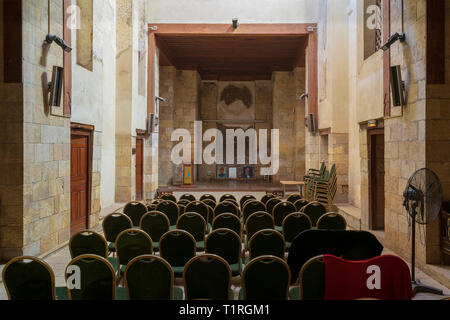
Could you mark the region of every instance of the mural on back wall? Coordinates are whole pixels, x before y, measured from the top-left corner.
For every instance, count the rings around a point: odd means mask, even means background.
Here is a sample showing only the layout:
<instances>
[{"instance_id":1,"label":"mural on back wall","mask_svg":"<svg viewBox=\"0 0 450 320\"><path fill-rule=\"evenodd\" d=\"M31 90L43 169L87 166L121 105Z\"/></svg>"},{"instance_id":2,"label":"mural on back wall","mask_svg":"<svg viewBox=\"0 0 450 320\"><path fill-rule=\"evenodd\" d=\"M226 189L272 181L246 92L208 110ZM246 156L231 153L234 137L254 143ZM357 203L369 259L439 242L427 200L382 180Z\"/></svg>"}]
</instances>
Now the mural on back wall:
<instances>
[{"instance_id":1,"label":"mural on back wall","mask_svg":"<svg viewBox=\"0 0 450 320\"><path fill-rule=\"evenodd\" d=\"M229 127L239 127L245 130L253 126L253 122L255 119L255 82L219 82L219 91L217 109L218 120L230 120L229 124L224 122L224 126ZM251 123L242 123L242 121L248 121ZM233 121L238 121L234 123Z\"/></svg>"}]
</instances>

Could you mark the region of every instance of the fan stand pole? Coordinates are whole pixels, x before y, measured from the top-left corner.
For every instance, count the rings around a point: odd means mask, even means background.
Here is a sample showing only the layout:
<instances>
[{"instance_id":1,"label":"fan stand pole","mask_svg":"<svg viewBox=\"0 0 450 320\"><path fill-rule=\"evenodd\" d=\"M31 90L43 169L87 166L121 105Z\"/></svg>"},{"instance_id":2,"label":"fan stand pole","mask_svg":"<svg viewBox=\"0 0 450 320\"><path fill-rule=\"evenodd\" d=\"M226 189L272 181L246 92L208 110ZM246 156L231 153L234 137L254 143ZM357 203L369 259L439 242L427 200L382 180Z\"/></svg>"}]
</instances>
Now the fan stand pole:
<instances>
[{"instance_id":1,"label":"fan stand pole","mask_svg":"<svg viewBox=\"0 0 450 320\"><path fill-rule=\"evenodd\" d=\"M443 291L439 289L424 285L419 281L415 279L415 242L416 224L417 206L419 205L415 201L412 205L412 236L411 240L412 244L411 257L411 272L412 284L414 295L420 292L424 293L428 293L440 295L443 295Z\"/></svg>"}]
</instances>

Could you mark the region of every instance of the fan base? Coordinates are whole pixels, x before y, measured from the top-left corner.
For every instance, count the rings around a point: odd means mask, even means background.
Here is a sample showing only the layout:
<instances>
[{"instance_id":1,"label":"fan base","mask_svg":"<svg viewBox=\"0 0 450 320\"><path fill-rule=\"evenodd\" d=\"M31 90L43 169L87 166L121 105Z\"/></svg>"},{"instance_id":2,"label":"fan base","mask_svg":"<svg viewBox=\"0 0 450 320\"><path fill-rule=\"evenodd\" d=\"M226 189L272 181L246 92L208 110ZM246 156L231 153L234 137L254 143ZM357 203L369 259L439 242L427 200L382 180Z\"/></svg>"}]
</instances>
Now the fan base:
<instances>
[{"instance_id":1,"label":"fan base","mask_svg":"<svg viewBox=\"0 0 450 320\"><path fill-rule=\"evenodd\" d=\"M412 283L414 295L415 295L418 293L429 293L439 295L443 295L443 291L439 289L428 286L422 284L417 280L418 281L413 281Z\"/></svg>"}]
</instances>

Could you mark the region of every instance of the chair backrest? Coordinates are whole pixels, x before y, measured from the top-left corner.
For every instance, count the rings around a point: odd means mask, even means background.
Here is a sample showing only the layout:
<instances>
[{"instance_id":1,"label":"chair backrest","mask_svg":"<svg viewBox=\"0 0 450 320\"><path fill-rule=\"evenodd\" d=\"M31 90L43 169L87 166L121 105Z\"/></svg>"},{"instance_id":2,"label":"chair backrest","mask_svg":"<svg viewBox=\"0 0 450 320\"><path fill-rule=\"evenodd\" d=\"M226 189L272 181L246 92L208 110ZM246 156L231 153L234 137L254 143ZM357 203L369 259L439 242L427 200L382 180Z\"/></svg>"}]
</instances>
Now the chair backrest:
<instances>
[{"instance_id":1,"label":"chair backrest","mask_svg":"<svg viewBox=\"0 0 450 320\"><path fill-rule=\"evenodd\" d=\"M330 230L346 230L347 224L345 218L341 215L337 213L328 213L323 215L318 219L317 224L317 229Z\"/></svg>"},{"instance_id":2,"label":"chair backrest","mask_svg":"<svg viewBox=\"0 0 450 320\"><path fill-rule=\"evenodd\" d=\"M235 232L239 235L241 235L242 228L241 223L239 219L235 214L229 213L224 213L215 217L212 224L212 228L213 230L226 228L231 230Z\"/></svg>"},{"instance_id":3,"label":"chair backrest","mask_svg":"<svg viewBox=\"0 0 450 320\"><path fill-rule=\"evenodd\" d=\"M298 234L304 231L312 228L312 224L309 217L303 213L295 212L297 213L292 213L287 216L283 221L282 227L284 239L288 242L292 242Z\"/></svg>"},{"instance_id":4,"label":"chair backrest","mask_svg":"<svg viewBox=\"0 0 450 320\"><path fill-rule=\"evenodd\" d=\"M230 194L225 194L221 196L219 200L219 202L222 202L226 200L232 200L237 201L237 199L235 198L236 197Z\"/></svg>"},{"instance_id":5,"label":"chair backrest","mask_svg":"<svg viewBox=\"0 0 450 320\"><path fill-rule=\"evenodd\" d=\"M274 229L275 226L274 221L272 216L265 212L255 212L249 216L246 223L247 239L251 239L253 235L257 232L261 230L270 229Z\"/></svg>"},{"instance_id":6,"label":"chair backrest","mask_svg":"<svg viewBox=\"0 0 450 320\"><path fill-rule=\"evenodd\" d=\"M27 256L21 256L12 259L6 264L2 272L2 278L7 294L9 300L55 300L55 276L50 266L45 262L35 257Z\"/></svg>"},{"instance_id":7,"label":"chair backrest","mask_svg":"<svg viewBox=\"0 0 450 320\"><path fill-rule=\"evenodd\" d=\"M303 198L302 197L300 194L291 194L287 199L286 201L288 202L292 202L290 203L295 204L295 202Z\"/></svg>"},{"instance_id":8,"label":"chair backrest","mask_svg":"<svg viewBox=\"0 0 450 320\"><path fill-rule=\"evenodd\" d=\"M209 217L208 216L209 212L208 208L206 204L200 201L192 201L186 206L185 211L186 213L190 212L194 212L199 214L203 217L205 221L208 221Z\"/></svg>"},{"instance_id":9,"label":"chair backrest","mask_svg":"<svg viewBox=\"0 0 450 320\"><path fill-rule=\"evenodd\" d=\"M178 205L179 211L179 215L181 215L185 213L186 211L186 206L179 204Z\"/></svg>"},{"instance_id":10,"label":"chair backrest","mask_svg":"<svg viewBox=\"0 0 450 320\"><path fill-rule=\"evenodd\" d=\"M284 259L285 249L285 241L282 235L278 231L271 229L265 229L257 232L250 238L249 245L249 254L251 260L257 257L265 255L271 255L279 257Z\"/></svg>"},{"instance_id":11,"label":"chair backrest","mask_svg":"<svg viewBox=\"0 0 450 320\"><path fill-rule=\"evenodd\" d=\"M414 297L410 269L404 260L397 256L391 255L384 255L361 261L351 261L332 255L325 254L323 257L325 268L325 287L324 300L354 300L362 298L374 298L382 300L410 300Z\"/></svg>"},{"instance_id":12,"label":"chair backrest","mask_svg":"<svg viewBox=\"0 0 450 320\"><path fill-rule=\"evenodd\" d=\"M252 195L246 195L242 196L239 202L241 210L243 209L244 203L248 200L256 200L256 198Z\"/></svg>"},{"instance_id":13,"label":"chair backrest","mask_svg":"<svg viewBox=\"0 0 450 320\"><path fill-rule=\"evenodd\" d=\"M237 201L232 199L227 199L222 202L229 202L233 204L239 209L239 205Z\"/></svg>"},{"instance_id":14,"label":"chair backrest","mask_svg":"<svg viewBox=\"0 0 450 320\"><path fill-rule=\"evenodd\" d=\"M215 197L213 195L209 194L204 194L200 197L200 201L209 200L214 201L215 204L217 201Z\"/></svg>"},{"instance_id":15,"label":"chair backrest","mask_svg":"<svg viewBox=\"0 0 450 320\"><path fill-rule=\"evenodd\" d=\"M283 221L288 215L297 211L295 205L290 202L279 202L273 209L272 216L273 214L275 225L278 226L282 226Z\"/></svg>"},{"instance_id":16,"label":"chair backrest","mask_svg":"<svg viewBox=\"0 0 450 320\"><path fill-rule=\"evenodd\" d=\"M160 198L162 200L169 200L174 202L178 202L177 201L176 197L172 194L162 194Z\"/></svg>"},{"instance_id":17,"label":"chair backrest","mask_svg":"<svg viewBox=\"0 0 450 320\"><path fill-rule=\"evenodd\" d=\"M207 222L212 225L212 224L214 217L214 211L215 205L213 206L211 206L207 204L208 210L208 220Z\"/></svg>"},{"instance_id":18,"label":"chair backrest","mask_svg":"<svg viewBox=\"0 0 450 320\"><path fill-rule=\"evenodd\" d=\"M307 205L301 209L301 211L310 217L312 224L313 227L315 227L317 223L317 222L321 216L327 213L327 211L326 207L322 204L318 202L312 202Z\"/></svg>"},{"instance_id":19,"label":"chair backrest","mask_svg":"<svg viewBox=\"0 0 450 320\"><path fill-rule=\"evenodd\" d=\"M228 300L231 287L231 271L227 262L222 258L216 255L210 254L204 254L193 258L187 263L183 272L183 276L186 300L202 299L219 300Z\"/></svg>"},{"instance_id":20,"label":"chair backrest","mask_svg":"<svg viewBox=\"0 0 450 320\"><path fill-rule=\"evenodd\" d=\"M250 215L256 212L266 212L267 209L266 208L265 204L260 201L254 200L249 200L251 201L247 201L243 208L242 212L244 224L245 224L247 220Z\"/></svg>"},{"instance_id":21,"label":"chair backrest","mask_svg":"<svg viewBox=\"0 0 450 320\"><path fill-rule=\"evenodd\" d=\"M180 199L182 200L178 200L177 204L180 205L187 206L191 201L184 199Z\"/></svg>"},{"instance_id":22,"label":"chair backrest","mask_svg":"<svg viewBox=\"0 0 450 320\"><path fill-rule=\"evenodd\" d=\"M116 246L118 265L126 265L134 258L141 255L153 253L153 244L152 240L149 235L145 232L141 230L135 229L129 229L125 230L118 235L115 246Z\"/></svg>"},{"instance_id":23,"label":"chair backrest","mask_svg":"<svg viewBox=\"0 0 450 320\"><path fill-rule=\"evenodd\" d=\"M88 254L84 255L81 255L70 261L66 268L65 275L66 284L70 278L78 269L79 281L79 286L75 286L72 288L68 288L68 294L69 300L115 300L116 280L114 269L110 262L104 258L97 255ZM78 267L75 270L74 266Z\"/></svg>"},{"instance_id":24,"label":"chair backrest","mask_svg":"<svg viewBox=\"0 0 450 320\"><path fill-rule=\"evenodd\" d=\"M89 230L85 230L76 233L70 238L69 243L69 248L71 255L72 259L78 256L85 254L93 254L98 255L105 258L108 256L108 246L106 241L104 237L97 233Z\"/></svg>"},{"instance_id":25,"label":"chair backrest","mask_svg":"<svg viewBox=\"0 0 450 320\"><path fill-rule=\"evenodd\" d=\"M229 265L238 263L241 255L241 240L239 235L235 232L229 229L217 229L212 232L206 237L205 248L205 252L209 254L214 254L219 256L226 260Z\"/></svg>"},{"instance_id":26,"label":"chair backrest","mask_svg":"<svg viewBox=\"0 0 450 320\"><path fill-rule=\"evenodd\" d=\"M249 262L244 269L242 278L243 296L243 300L288 300L289 288L291 276L289 268L285 261L275 256L265 255L254 259Z\"/></svg>"},{"instance_id":27,"label":"chair backrest","mask_svg":"<svg viewBox=\"0 0 450 320\"><path fill-rule=\"evenodd\" d=\"M261 198L261 202L263 202L266 206L267 204L267 203L270 199L275 198L277 197L273 194L266 194Z\"/></svg>"},{"instance_id":28,"label":"chair backrest","mask_svg":"<svg viewBox=\"0 0 450 320\"><path fill-rule=\"evenodd\" d=\"M158 242L163 234L169 231L170 226L170 222L167 216L160 212L156 211L152 211L145 214L142 218L140 222L140 228L150 236L153 242Z\"/></svg>"},{"instance_id":29,"label":"chair backrest","mask_svg":"<svg viewBox=\"0 0 450 320\"><path fill-rule=\"evenodd\" d=\"M206 230L206 221L200 214L193 212L187 212L179 217L176 228L182 230L189 232L193 236L196 241L204 241L205 234Z\"/></svg>"},{"instance_id":30,"label":"chair backrest","mask_svg":"<svg viewBox=\"0 0 450 320\"><path fill-rule=\"evenodd\" d=\"M196 201L196 199L194 195L190 194L183 194L180 198L180 200L189 200L190 202L195 201Z\"/></svg>"},{"instance_id":31,"label":"chair backrest","mask_svg":"<svg viewBox=\"0 0 450 320\"><path fill-rule=\"evenodd\" d=\"M111 213L103 219L102 226L105 237L108 242L115 242L116 239L119 233L127 229L132 228L133 224L132 220L126 215L121 213Z\"/></svg>"},{"instance_id":32,"label":"chair backrest","mask_svg":"<svg viewBox=\"0 0 450 320\"><path fill-rule=\"evenodd\" d=\"M299 277L300 295L300 300L323 300L325 291L325 265L323 261L323 255L309 259L303 266L300 271Z\"/></svg>"},{"instance_id":33,"label":"chair backrest","mask_svg":"<svg viewBox=\"0 0 450 320\"><path fill-rule=\"evenodd\" d=\"M155 209L155 211L159 211L166 215L169 219L170 223L171 226L175 226L179 216L179 209L178 205L174 202L169 200L165 200L158 203L158 204Z\"/></svg>"},{"instance_id":34,"label":"chair backrest","mask_svg":"<svg viewBox=\"0 0 450 320\"><path fill-rule=\"evenodd\" d=\"M267 210L266 211L273 216L273 210L276 205L282 202L283 201L278 198L272 198L267 201L266 206Z\"/></svg>"},{"instance_id":35,"label":"chair backrest","mask_svg":"<svg viewBox=\"0 0 450 320\"><path fill-rule=\"evenodd\" d=\"M207 205L212 207L213 209L215 208L217 203L216 202L216 201L211 199L205 198L207 199L200 200Z\"/></svg>"},{"instance_id":36,"label":"chair backrest","mask_svg":"<svg viewBox=\"0 0 450 320\"><path fill-rule=\"evenodd\" d=\"M159 248L160 256L166 260L172 267L176 266L177 267L184 266L191 258L195 256L196 250L196 242L193 236L189 233L183 230L173 230L164 234L161 238L159 242Z\"/></svg>"},{"instance_id":37,"label":"chair backrest","mask_svg":"<svg viewBox=\"0 0 450 320\"><path fill-rule=\"evenodd\" d=\"M214 217L215 217L223 213L230 213L234 214L239 217L240 217L240 211L238 207L234 204L230 202L226 201L225 202L221 202L218 204L216 206L214 210Z\"/></svg>"},{"instance_id":38,"label":"chair backrest","mask_svg":"<svg viewBox=\"0 0 450 320\"><path fill-rule=\"evenodd\" d=\"M297 212L300 212L303 207L309 204L309 202L305 199L301 199L297 200L294 204L296 208Z\"/></svg>"},{"instance_id":39,"label":"chair backrest","mask_svg":"<svg viewBox=\"0 0 450 320\"><path fill-rule=\"evenodd\" d=\"M124 280L129 300L173 300L174 273L170 265L167 261L160 257L152 255L142 255L137 257L136 257L129 262L124 273Z\"/></svg>"},{"instance_id":40,"label":"chair backrest","mask_svg":"<svg viewBox=\"0 0 450 320\"><path fill-rule=\"evenodd\" d=\"M142 217L148 210L147 206L140 202L133 201L126 204L123 210L123 213L128 216L132 220L133 226L139 226L139 222Z\"/></svg>"}]
</instances>

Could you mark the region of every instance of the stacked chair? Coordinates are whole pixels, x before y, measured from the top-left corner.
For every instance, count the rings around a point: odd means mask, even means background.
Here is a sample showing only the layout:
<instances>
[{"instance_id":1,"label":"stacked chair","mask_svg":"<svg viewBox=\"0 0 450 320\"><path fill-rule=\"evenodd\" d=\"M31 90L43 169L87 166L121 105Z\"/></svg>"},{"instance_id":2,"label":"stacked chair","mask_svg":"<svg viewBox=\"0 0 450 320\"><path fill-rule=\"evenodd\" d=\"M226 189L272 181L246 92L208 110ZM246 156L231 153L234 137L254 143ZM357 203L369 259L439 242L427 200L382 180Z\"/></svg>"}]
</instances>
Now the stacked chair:
<instances>
[{"instance_id":1,"label":"stacked chair","mask_svg":"<svg viewBox=\"0 0 450 320\"><path fill-rule=\"evenodd\" d=\"M328 210L331 210L336 193L337 185L336 166L333 164L330 170L328 172L324 163L323 162L319 170L314 169L310 169L307 175L304 176L305 187L306 191L306 200L311 201L309 202L315 201L319 202L327 206Z\"/></svg>"}]
</instances>

